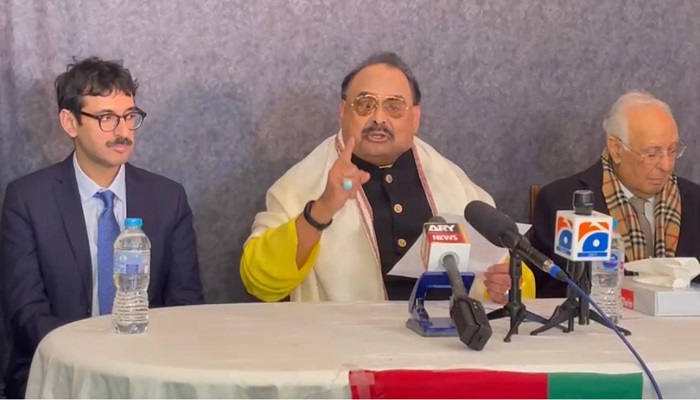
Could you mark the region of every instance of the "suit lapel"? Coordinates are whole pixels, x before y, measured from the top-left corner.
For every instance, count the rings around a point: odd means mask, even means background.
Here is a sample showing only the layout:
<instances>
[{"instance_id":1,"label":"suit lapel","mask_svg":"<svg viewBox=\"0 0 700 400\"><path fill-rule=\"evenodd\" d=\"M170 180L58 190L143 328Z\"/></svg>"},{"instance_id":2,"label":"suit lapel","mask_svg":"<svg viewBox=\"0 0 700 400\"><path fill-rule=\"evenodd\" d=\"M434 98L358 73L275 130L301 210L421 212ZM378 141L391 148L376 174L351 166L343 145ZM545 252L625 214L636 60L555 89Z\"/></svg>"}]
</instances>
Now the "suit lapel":
<instances>
[{"instance_id":1,"label":"suit lapel","mask_svg":"<svg viewBox=\"0 0 700 400\"><path fill-rule=\"evenodd\" d=\"M602 190L603 179L602 162L599 161L579 174L579 180L583 185L594 193L594 209L605 214L609 214L609 210L605 199Z\"/></svg>"},{"instance_id":2,"label":"suit lapel","mask_svg":"<svg viewBox=\"0 0 700 400\"><path fill-rule=\"evenodd\" d=\"M159 207L157 201L151 200L155 189L145 177L142 171L127 163L125 172L126 188L126 200L127 206L126 215L130 218L141 218L143 222L142 229L150 241L151 245L150 275L151 277L149 297L156 293L156 289L158 286L158 277L161 275L160 270L160 256L159 249L162 249L161 236L158 235L158 228L160 224L155 207Z\"/></svg>"},{"instance_id":3,"label":"suit lapel","mask_svg":"<svg viewBox=\"0 0 700 400\"><path fill-rule=\"evenodd\" d=\"M149 212L148 203L148 188L145 184L142 175L139 170L127 163L125 172L126 188L126 215L130 218L141 218L143 221L143 229L147 236L152 237L152 232L150 231L149 216L154 214Z\"/></svg>"},{"instance_id":4,"label":"suit lapel","mask_svg":"<svg viewBox=\"0 0 700 400\"><path fill-rule=\"evenodd\" d=\"M68 158L61 163L61 166L54 189L55 197L59 208L65 231L66 231L75 259L75 264L77 268L88 304L91 302L92 284L92 271L91 258L88 238L83 211L74 171L72 158L72 154Z\"/></svg>"}]
</instances>

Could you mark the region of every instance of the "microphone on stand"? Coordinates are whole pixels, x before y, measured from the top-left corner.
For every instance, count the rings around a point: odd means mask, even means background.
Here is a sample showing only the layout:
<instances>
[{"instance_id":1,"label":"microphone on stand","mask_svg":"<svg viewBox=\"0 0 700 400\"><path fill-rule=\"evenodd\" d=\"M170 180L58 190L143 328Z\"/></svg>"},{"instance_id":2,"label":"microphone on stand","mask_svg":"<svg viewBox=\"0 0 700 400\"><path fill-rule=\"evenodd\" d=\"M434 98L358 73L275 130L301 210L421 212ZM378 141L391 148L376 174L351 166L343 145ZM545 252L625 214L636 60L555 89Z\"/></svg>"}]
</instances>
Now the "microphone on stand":
<instances>
[{"instance_id":1,"label":"microphone on stand","mask_svg":"<svg viewBox=\"0 0 700 400\"><path fill-rule=\"evenodd\" d=\"M424 224L424 232L425 234L421 249L421 254L424 266L427 271L446 271L450 281L450 285L454 295L461 297L469 297L463 282L459 268L460 262L466 267L469 258L471 246L467 237L466 232L460 224L454 223L447 223L443 217L435 215L428 222Z\"/></svg>"},{"instance_id":2,"label":"microphone on stand","mask_svg":"<svg viewBox=\"0 0 700 400\"><path fill-rule=\"evenodd\" d=\"M424 226L425 235L421 250L424 265L427 271L444 270L449 278L452 294L450 309L450 315L460 339L469 348L473 350L482 350L492 335L492 330L484 308L481 302L470 297L464 285L460 269L460 264L466 266L469 258L470 246L464 227L456 223L448 223L441 216L433 216Z\"/></svg>"},{"instance_id":3,"label":"microphone on stand","mask_svg":"<svg viewBox=\"0 0 700 400\"><path fill-rule=\"evenodd\" d=\"M545 318L527 310L526 306L522 302L522 295L519 285L522 275L522 260L524 259L556 278L562 280L566 280L567 276L554 262L532 247L527 239L519 233L517 226L513 220L490 205L481 201L471 201L465 208L465 218L470 224L475 229L490 242L496 246L508 249L510 254L509 267L509 275L511 282L511 288L508 295L508 303L501 308L493 311L486 316L490 319L497 319L510 316L510 328L503 341L510 342L512 334L517 334L520 324L526 320L537 322L544 324L548 322Z\"/></svg>"},{"instance_id":4,"label":"microphone on stand","mask_svg":"<svg viewBox=\"0 0 700 400\"><path fill-rule=\"evenodd\" d=\"M465 209L465 218L474 229L475 229L490 242L496 246L509 249L556 279L566 282L567 276L565 272L550 259L536 249L532 247L528 239L519 233L517 226L514 221L500 211L488 204L477 200L469 203Z\"/></svg>"},{"instance_id":5,"label":"microphone on stand","mask_svg":"<svg viewBox=\"0 0 700 400\"><path fill-rule=\"evenodd\" d=\"M582 324L582 313L588 314L588 304L592 305L598 313L590 313L591 319L613 330L633 354L650 380L658 399L662 398L660 389L650 369L625 337L632 333L615 325L589 297L590 288L581 288L575 277L571 278L558 266L541 253L532 247L527 239L520 235L514 222L504 214L487 204L480 201L471 201L465 209L465 219L483 236L494 245L507 248L530 262L550 275L566 282L571 290L564 303L556 308L555 312L545 325L531 332L533 336L557 326L562 322L568 321L568 327L564 329L564 333L573 331L573 316L579 313L579 323ZM555 252L568 260L573 264L584 264L610 256L610 243L612 220L610 216L593 211L593 193L589 190L579 190L574 193L573 202L574 211L558 211L555 238ZM588 323L587 314L584 322Z\"/></svg>"}]
</instances>

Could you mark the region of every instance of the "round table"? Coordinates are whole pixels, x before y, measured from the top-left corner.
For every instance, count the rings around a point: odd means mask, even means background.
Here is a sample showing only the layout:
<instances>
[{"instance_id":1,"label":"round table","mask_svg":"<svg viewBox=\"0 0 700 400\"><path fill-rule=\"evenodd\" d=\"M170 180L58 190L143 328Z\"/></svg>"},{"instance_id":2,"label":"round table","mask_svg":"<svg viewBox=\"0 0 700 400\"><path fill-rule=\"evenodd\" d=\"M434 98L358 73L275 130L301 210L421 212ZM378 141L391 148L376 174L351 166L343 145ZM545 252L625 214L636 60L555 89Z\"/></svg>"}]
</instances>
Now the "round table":
<instances>
[{"instance_id":1,"label":"round table","mask_svg":"<svg viewBox=\"0 0 700 400\"><path fill-rule=\"evenodd\" d=\"M502 340L508 328L508 319L492 321L494 333L483 352L471 351L455 337L423 338L406 328L407 304L403 302L378 303L255 303L210 305L151 309L149 331L140 335L119 335L111 331L110 316L85 319L56 329L43 340L34 356L27 391L29 398L149 398L156 397L179 398L305 398L310 397L351 398L349 371L360 370L423 369L483 369L509 371L554 372L637 373L641 370L630 353L613 333L600 325L576 326L575 332L565 334L555 329L534 337L527 334L540 325L526 322L508 344ZM655 373L665 396L698 397L700 393L700 347L696 343L700 325L699 318L653 318L628 310L621 325L632 331L631 341ZM561 300L538 300L527 303L529 309L547 317ZM432 316L446 316L448 304L441 302L426 306ZM645 395L652 395L647 386Z\"/></svg>"}]
</instances>

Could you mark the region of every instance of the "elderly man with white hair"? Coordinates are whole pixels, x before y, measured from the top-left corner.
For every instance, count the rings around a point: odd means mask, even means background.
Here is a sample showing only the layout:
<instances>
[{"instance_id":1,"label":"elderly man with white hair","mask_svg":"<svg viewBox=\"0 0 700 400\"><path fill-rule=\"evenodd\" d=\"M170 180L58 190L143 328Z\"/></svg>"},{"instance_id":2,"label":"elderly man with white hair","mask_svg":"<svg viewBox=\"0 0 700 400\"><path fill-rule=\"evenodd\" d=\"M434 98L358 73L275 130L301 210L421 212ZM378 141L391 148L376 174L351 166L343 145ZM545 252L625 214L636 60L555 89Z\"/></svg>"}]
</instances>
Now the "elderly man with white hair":
<instances>
[{"instance_id":1,"label":"elderly man with white hair","mask_svg":"<svg viewBox=\"0 0 700 400\"><path fill-rule=\"evenodd\" d=\"M594 194L594 210L610 215L618 221L618 229L625 241L627 262L652 257L699 257L700 251L697 239L700 235L700 185L674 175L675 161L682 156L686 148L679 138L678 128L669 106L650 94L643 92L630 92L620 97L611 108L603 125L608 140L599 160L587 169L572 176L550 183L541 189L536 202L531 238L532 245L561 265L565 265L565 260L553 253L556 210L571 209L572 194L577 190L591 190ZM565 297L566 285L535 269L537 297Z\"/></svg>"}]
</instances>

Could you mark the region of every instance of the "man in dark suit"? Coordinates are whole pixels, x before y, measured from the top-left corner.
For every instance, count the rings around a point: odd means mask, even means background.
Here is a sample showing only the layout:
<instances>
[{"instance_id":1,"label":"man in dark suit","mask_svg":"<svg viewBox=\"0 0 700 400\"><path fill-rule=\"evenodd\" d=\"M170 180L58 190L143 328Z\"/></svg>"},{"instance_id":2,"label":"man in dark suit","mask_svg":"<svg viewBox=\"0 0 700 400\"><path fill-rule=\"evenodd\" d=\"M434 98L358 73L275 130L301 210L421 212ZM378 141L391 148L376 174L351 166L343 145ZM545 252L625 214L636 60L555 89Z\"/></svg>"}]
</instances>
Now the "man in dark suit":
<instances>
[{"instance_id":1,"label":"man in dark suit","mask_svg":"<svg viewBox=\"0 0 700 400\"><path fill-rule=\"evenodd\" d=\"M618 222L618 228L625 241L626 262L652 257L700 257L698 238L700 234L700 186L674 174L675 163L684 153L685 147L679 139L678 129L668 105L645 92L631 92L622 96L612 107L603 125L607 136L607 145L599 161L584 171L549 184L540 190L536 203L531 237L532 245L563 267L567 261L554 254L553 246L556 210L572 210L572 197L575 190L591 190L594 194L594 210L613 216ZM535 268L538 297L565 297L566 285Z\"/></svg>"},{"instance_id":2,"label":"man in dark suit","mask_svg":"<svg viewBox=\"0 0 700 400\"><path fill-rule=\"evenodd\" d=\"M7 186L2 219L2 271L4 275L2 292L6 306L6 316L12 339L12 350L8 370L5 377L6 393L9 398L24 397L31 360L40 340L53 329L76 320L110 313L115 291L113 278L113 244L127 217L142 217L144 231L152 243L149 291L150 307L198 304L203 302L192 216L184 188L176 182L127 164L134 143L135 133L147 115L134 104L138 84L119 62L105 61L92 57L74 64L55 80L60 122L66 133L74 140L75 151L64 161L16 180Z\"/></svg>"}]
</instances>

